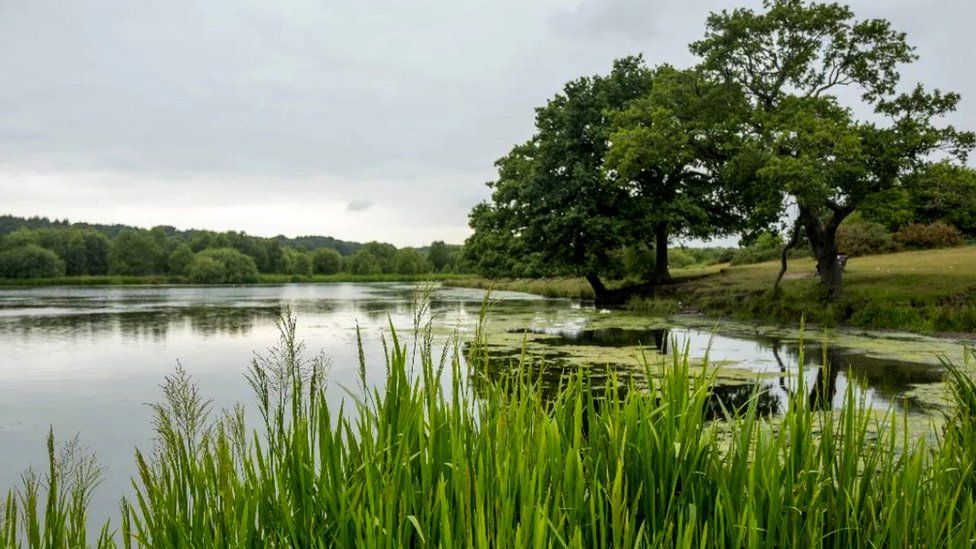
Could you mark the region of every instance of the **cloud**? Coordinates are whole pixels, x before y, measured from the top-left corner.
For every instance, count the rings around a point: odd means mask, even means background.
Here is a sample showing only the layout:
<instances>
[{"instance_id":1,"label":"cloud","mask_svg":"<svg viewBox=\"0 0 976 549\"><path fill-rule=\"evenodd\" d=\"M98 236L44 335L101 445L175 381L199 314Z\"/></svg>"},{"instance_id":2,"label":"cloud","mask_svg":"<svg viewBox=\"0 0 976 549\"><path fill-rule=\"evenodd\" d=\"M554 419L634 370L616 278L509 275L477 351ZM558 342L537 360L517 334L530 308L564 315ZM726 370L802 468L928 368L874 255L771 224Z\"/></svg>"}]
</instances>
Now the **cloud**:
<instances>
[{"instance_id":1,"label":"cloud","mask_svg":"<svg viewBox=\"0 0 976 549\"><path fill-rule=\"evenodd\" d=\"M168 2L9 0L0 3L0 205L20 213L140 223L146 218L191 212L194 223L274 234L315 229L351 239L358 230L399 245L423 245L435 227L458 242L467 234L467 210L489 194L483 183L494 177L493 161L532 134L533 110L574 77L606 71L615 57L643 52L649 62L693 63L686 43L701 36L707 11L729 6L721 0L542 0L535 2L504 0L377 2L297 0L285 4L271 0L172 0ZM963 93L962 108L951 121L962 128L976 127L976 74L969 70L968 52L976 48L976 33L968 32L976 7L970 0L948 0L931 5L903 0L882 3L856 0L854 10L865 15L888 17L918 45L922 59L906 76ZM256 213L265 204L302 204L286 217L266 215L251 220L234 212ZM326 205L330 216L327 226L313 205ZM392 215L383 205L395 205L411 215ZM358 201L373 204L367 209L354 208Z\"/></svg>"},{"instance_id":2,"label":"cloud","mask_svg":"<svg viewBox=\"0 0 976 549\"><path fill-rule=\"evenodd\" d=\"M346 212L355 212L364 211L370 208L374 205L374 201L358 199L349 202L346 207Z\"/></svg>"}]
</instances>

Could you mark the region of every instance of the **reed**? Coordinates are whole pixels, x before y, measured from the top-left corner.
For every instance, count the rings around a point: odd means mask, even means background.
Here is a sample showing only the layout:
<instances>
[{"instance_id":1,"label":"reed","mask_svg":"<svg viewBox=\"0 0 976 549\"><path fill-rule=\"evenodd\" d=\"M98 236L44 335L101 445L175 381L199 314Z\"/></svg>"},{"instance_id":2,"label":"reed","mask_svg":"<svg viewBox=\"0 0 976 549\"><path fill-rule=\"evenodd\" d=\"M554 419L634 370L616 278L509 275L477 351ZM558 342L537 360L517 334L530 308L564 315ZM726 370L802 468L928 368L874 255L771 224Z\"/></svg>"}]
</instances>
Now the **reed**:
<instances>
[{"instance_id":1,"label":"reed","mask_svg":"<svg viewBox=\"0 0 976 549\"><path fill-rule=\"evenodd\" d=\"M708 547L972 546L976 537L976 385L967 372L971 364L946 366L953 402L944 427L930 441L909 436L906 418L870 410L849 387L841 411L820 411L805 395L802 378L782 417L768 418L758 412L755 397L747 408L716 422L705 413L715 371L691 369L687 350L677 345L670 356L643 359L648 387L624 391L594 388L583 371L568 372L558 392L544 391L527 357L520 360L505 378L486 378L484 330L465 348L456 340L441 349L434 346L425 310L418 310L416 331L405 341L391 326L386 344L386 383L380 388L365 385L366 357L359 360L364 384L339 407L325 399L328 361L303 349L292 317L280 321L281 340L269 354L254 361L248 373L260 422L246 426L241 407L218 414L181 369L165 380L163 400L154 406L156 443L150 451L137 453L136 497L121 503L119 528L104 525L95 536L86 531L84 506L97 480L98 466L89 458L60 454L50 435L51 466L45 480L26 474L23 487L8 494L0 530L5 546L75 547L84 539L98 546L211 547L470 547Z\"/></svg>"}]
</instances>

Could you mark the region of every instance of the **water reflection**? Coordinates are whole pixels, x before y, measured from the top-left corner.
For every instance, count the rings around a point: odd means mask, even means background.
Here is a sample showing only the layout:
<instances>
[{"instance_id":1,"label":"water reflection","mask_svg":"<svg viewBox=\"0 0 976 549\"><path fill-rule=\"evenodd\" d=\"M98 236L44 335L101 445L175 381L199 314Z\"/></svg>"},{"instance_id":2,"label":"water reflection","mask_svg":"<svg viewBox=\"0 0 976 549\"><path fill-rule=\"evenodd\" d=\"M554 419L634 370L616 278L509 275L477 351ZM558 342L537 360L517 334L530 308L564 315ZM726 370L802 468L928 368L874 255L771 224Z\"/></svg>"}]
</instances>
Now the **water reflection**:
<instances>
[{"instance_id":1,"label":"water reflection","mask_svg":"<svg viewBox=\"0 0 976 549\"><path fill-rule=\"evenodd\" d=\"M648 380L646 372L643 368L618 364L592 364L585 367L567 360L564 353L543 353L525 357L521 354L489 346L479 354L487 359L487 364L479 360L480 369L470 370L472 383L476 393L484 394L489 380L499 384L503 389L521 379L533 384L543 399L552 400L573 380L580 380L591 389L594 402L598 405L611 395L622 399L631 390L648 391ZM767 417L780 413L786 405L781 394L771 390L768 384L756 382L730 384L725 383L713 386L707 396L703 412L706 418L715 420L738 415L744 412L754 399L758 416ZM472 351L469 345L465 351Z\"/></svg>"},{"instance_id":2,"label":"water reflection","mask_svg":"<svg viewBox=\"0 0 976 549\"><path fill-rule=\"evenodd\" d=\"M255 351L266 349L276 341L275 317L286 307L299 317L299 335L313 353L322 348L332 360L328 397L338 403L345 395L345 387L358 387L357 325L361 328L367 361L367 382L381 387L385 380L381 336L391 324L407 330L412 324L415 287L410 284L297 285L226 287L144 287L0 289L0 490L13 485L27 464L44 465L44 436L50 426L65 438L78 433L109 469L94 502L97 518L115 513L118 495L127 491L133 471L132 449L149 445L151 417L145 403L159 399L159 384L179 360L219 409L251 399L243 374ZM547 367L537 372L543 390L553 394L583 364L593 386L623 392L629 387L646 388L648 381L635 356L639 347L650 353L666 354L673 342L687 346L693 358L700 359L710 348L711 358L751 370L755 377L724 380L710 395L707 413L717 418L721 410L738 411L755 395L762 414L781 413L789 396L798 386L800 355L794 342L746 335L720 334L680 326L637 328L634 315L601 315L569 300L548 300L523 294L496 292L492 322L500 327L488 337L494 340L489 367L472 378L476 390L486 377L511 375L522 348L515 342L525 338L529 352ZM902 394L915 385L940 381L940 369L928 365L880 359L838 346L827 351L828 361L842 366L833 370L821 370L823 353L810 351L803 358L807 396L818 407L839 406L838 397L849 383L878 406L903 402ZM480 290L437 288L431 298L439 347L456 329L469 334L478 317L484 295Z\"/></svg>"},{"instance_id":3,"label":"water reflection","mask_svg":"<svg viewBox=\"0 0 976 549\"><path fill-rule=\"evenodd\" d=\"M764 413L778 413L786 408L787 400L797 392L802 374L805 397L813 409L826 410L837 408L843 404L843 394L848 384L853 384L854 391L870 405L880 408L896 407L911 412L924 412L930 409L917 399L906 399L902 395L919 385L939 382L943 376L941 368L926 364L875 357L858 350L835 346L806 345L803 352L797 342L765 337L741 337L678 327L670 328L651 327L646 329L611 327L589 328L578 325L550 327L527 326L508 330L509 334L523 334L533 344L527 348L530 355L547 360L547 376L557 378L578 368L581 361L598 372L604 369L615 370L614 364L595 363L583 349L590 347L631 348L634 357L640 352L655 351L659 355L669 355L669 347L688 348L693 358L700 358L708 354L714 361L730 360L737 366L753 370L760 379L749 383L722 383L723 388L716 390L715 399L731 410L748 400L747 395L762 393L760 407ZM627 378L634 376L633 369L625 369ZM575 361L572 348L580 351ZM496 357L506 356L496 350Z\"/></svg>"},{"instance_id":4,"label":"water reflection","mask_svg":"<svg viewBox=\"0 0 976 549\"><path fill-rule=\"evenodd\" d=\"M511 333L530 333L548 336L539 340L550 346L563 346L567 345L584 346L617 347L640 346L654 348L666 353L670 330L666 328L633 329L614 327L604 327L606 328L569 330L558 328L531 328L510 330Z\"/></svg>"}]
</instances>

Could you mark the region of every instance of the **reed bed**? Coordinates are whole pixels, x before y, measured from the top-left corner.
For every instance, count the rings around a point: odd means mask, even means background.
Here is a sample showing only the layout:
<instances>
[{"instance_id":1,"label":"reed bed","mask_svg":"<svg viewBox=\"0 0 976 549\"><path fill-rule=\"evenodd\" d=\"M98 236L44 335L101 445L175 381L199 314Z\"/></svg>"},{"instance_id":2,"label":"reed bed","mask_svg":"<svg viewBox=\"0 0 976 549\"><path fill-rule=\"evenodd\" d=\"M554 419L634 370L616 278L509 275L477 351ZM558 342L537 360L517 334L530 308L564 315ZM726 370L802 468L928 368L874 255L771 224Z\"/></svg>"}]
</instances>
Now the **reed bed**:
<instances>
[{"instance_id":1,"label":"reed bed","mask_svg":"<svg viewBox=\"0 0 976 549\"><path fill-rule=\"evenodd\" d=\"M705 411L715 372L690 373L688 351L643 360L649 387L627 391L594 389L583 372L570 373L558 393L542 392L527 358L505 379L485 379L479 370L488 358L480 328L472 345L434 349L428 322L403 341L391 326L386 344L386 381L383 387L351 390L343 407L326 400L327 361L305 352L292 317L282 320L280 344L252 364L248 373L260 422L246 426L242 408L217 414L186 373L178 371L165 381L163 400L155 406L156 445L135 457L139 467L134 499L121 501L121 523L88 531L84 511L100 470L91 456L58 446L49 436L50 468L45 476L26 473L23 487L9 492L0 520L3 545L15 547L138 546L167 547L815 547L880 546L971 547L976 537L976 386L963 367L946 366L953 402L934 441L908 435L907 418L871 410L848 389L844 408L836 412L814 410L801 387L779 418L762 417L754 403L720 421L708 420ZM365 380L366 357L358 364Z\"/></svg>"}]
</instances>

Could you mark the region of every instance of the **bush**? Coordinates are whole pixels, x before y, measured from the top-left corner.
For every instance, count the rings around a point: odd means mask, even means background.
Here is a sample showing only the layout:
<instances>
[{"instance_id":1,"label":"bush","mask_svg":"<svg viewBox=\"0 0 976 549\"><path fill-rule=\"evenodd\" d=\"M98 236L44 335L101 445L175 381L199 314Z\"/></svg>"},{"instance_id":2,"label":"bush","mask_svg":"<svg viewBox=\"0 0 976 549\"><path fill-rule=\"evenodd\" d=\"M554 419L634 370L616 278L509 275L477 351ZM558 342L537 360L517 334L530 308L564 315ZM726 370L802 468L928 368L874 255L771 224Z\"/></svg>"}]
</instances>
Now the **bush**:
<instances>
[{"instance_id":1,"label":"bush","mask_svg":"<svg viewBox=\"0 0 976 549\"><path fill-rule=\"evenodd\" d=\"M66 270L65 263L53 252L36 245L31 244L0 252L0 278L20 279L54 277L64 276Z\"/></svg>"},{"instance_id":2,"label":"bush","mask_svg":"<svg viewBox=\"0 0 976 549\"><path fill-rule=\"evenodd\" d=\"M284 248L284 270L285 274L300 275L307 276L313 274L313 264L311 255L305 252L291 248Z\"/></svg>"},{"instance_id":3,"label":"bush","mask_svg":"<svg viewBox=\"0 0 976 549\"><path fill-rule=\"evenodd\" d=\"M158 274L166 271L165 264L168 257L166 253L149 231L123 230L111 244L109 255L110 274L141 275Z\"/></svg>"},{"instance_id":4,"label":"bush","mask_svg":"<svg viewBox=\"0 0 976 549\"><path fill-rule=\"evenodd\" d=\"M188 270L191 281L198 283L220 283L229 284L253 282L257 281L258 271L254 259L232 248L218 248L205 250L195 255L193 260L190 264Z\"/></svg>"},{"instance_id":5,"label":"bush","mask_svg":"<svg viewBox=\"0 0 976 549\"><path fill-rule=\"evenodd\" d=\"M882 224L856 218L845 222L839 227L837 234L837 241L839 253L851 256L860 256L893 252L898 248L889 232Z\"/></svg>"},{"instance_id":6,"label":"bush","mask_svg":"<svg viewBox=\"0 0 976 549\"><path fill-rule=\"evenodd\" d=\"M355 253L346 260L346 269L353 274L360 275L366 275L381 274L383 271L381 260L367 250L361 249Z\"/></svg>"},{"instance_id":7,"label":"bush","mask_svg":"<svg viewBox=\"0 0 976 549\"><path fill-rule=\"evenodd\" d=\"M191 248L185 243L180 243L169 256L168 264L170 273L178 275L184 275L188 274L188 269L194 258L194 254Z\"/></svg>"},{"instance_id":8,"label":"bush","mask_svg":"<svg viewBox=\"0 0 976 549\"><path fill-rule=\"evenodd\" d=\"M684 268L697 262L691 254L684 250L679 248L668 249L668 262L670 268Z\"/></svg>"},{"instance_id":9,"label":"bush","mask_svg":"<svg viewBox=\"0 0 976 549\"><path fill-rule=\"evenodd\" d=\"M917 223L908 225L894 234L894 240L899 246L909 249L931 249L957 246L962 243L962 237L959 229L940 221L924 224Z\"/></svg>"},{"instance_id":10,"label":"bush","mask_svg":"<svg viewBox=\"0 0 976 549\"><path fill-rule=\"evenodd\" d=\"M314 251L312 259L313 269L316 274L323 274L327 275L336 273L340 270L342 263L342 257L339 252L331 248L320 248Z\"/></svg>"},{"instance_id":11,"label":"bush","mask_svg":"<svg viewBox=\"0 0 976 549\"><path fill-rule=\"evenodd\" d=\"M779 258L784 244L780 235L775 233L763 233L749 246L740 249L731 257L730 265L738 265L756 263L773 260Z\"/></svg>"},{"instance_id":12,"label":"bush","mask_svg":"<svg viewBox=\"0 0 976 549\"><path fill-rule=\"evenodd\" d=\"M432 268L430 264L423 254L416 250L411 248L405 248L397 250L394 259L394 268L396 273L401 274L413 275L430 272Z\"/></svg>"},{"instance_id":13,"label":"bush","mask_svg":"<svg viewBox=\"0 0 976 549\"><path fill-rule=\"evenodd\" d=\"M188 274L192 282L202 284L216 284L223 283L225 274L224 267L221 263L211 257L198 254L193 259L187 269Z\"/></svg>"}]
</instances>

